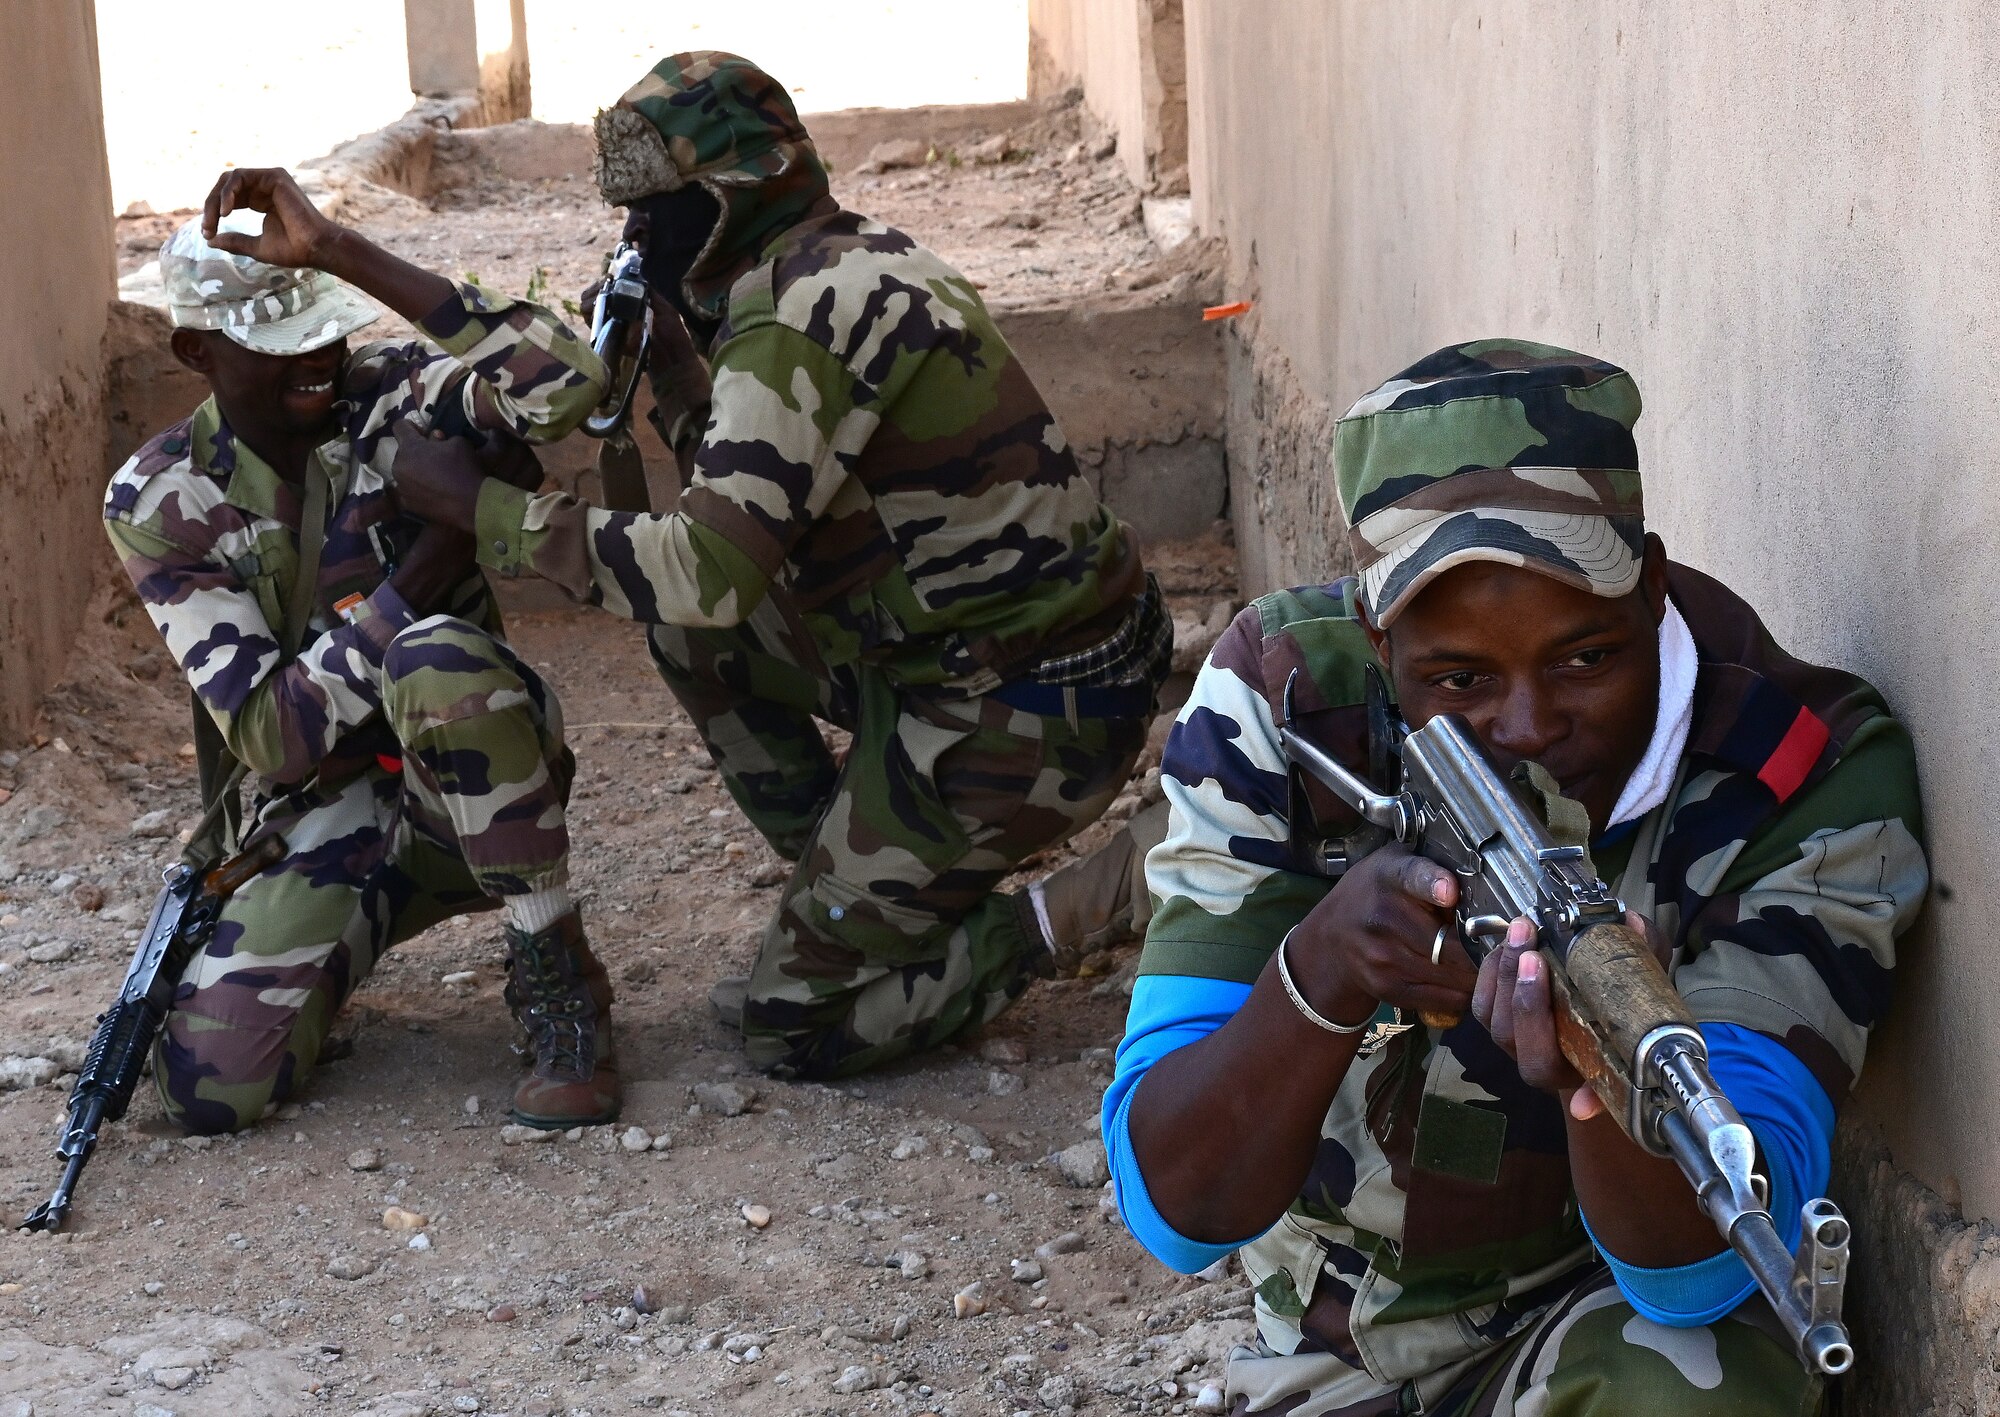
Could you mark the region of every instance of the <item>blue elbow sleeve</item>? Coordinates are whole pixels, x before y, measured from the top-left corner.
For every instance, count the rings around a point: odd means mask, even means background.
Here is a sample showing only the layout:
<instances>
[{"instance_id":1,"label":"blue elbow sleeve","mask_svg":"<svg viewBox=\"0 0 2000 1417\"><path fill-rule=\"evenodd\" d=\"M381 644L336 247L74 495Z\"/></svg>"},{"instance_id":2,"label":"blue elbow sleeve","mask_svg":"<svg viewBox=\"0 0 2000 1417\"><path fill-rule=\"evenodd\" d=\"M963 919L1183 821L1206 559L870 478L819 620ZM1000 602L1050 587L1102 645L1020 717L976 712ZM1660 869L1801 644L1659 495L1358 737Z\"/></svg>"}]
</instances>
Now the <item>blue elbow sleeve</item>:
<instances>
[{"instance_id":1,"label":"blue elbow sleeve","mask_svg":"<svg viewBox=\"0 0 2000 1417\"><path fill-rule=\"evenodd\" d=\"M1801 1228L1800 1210L1806 1199L1823 1194L1830 1174L1830 1147L1834 1121L1833 1106L1816 1080L1788 1050L1768 1037L1735 1025L1711 1024L1701 1027L1709 1048L1711 1073L1756 1135L1771 1185L1773 1218L1781 1239L1789 1248L1797 1243ZM1757 1286L1740 1258L1729 1248L1696 1264L1664 1269L1640 1268L1618 1259L1598 1245L1624 1297L1642 1316L1669 1327L1696 1327L1722 1318L1751 1296Z\"/></svg>"}]
</instances>

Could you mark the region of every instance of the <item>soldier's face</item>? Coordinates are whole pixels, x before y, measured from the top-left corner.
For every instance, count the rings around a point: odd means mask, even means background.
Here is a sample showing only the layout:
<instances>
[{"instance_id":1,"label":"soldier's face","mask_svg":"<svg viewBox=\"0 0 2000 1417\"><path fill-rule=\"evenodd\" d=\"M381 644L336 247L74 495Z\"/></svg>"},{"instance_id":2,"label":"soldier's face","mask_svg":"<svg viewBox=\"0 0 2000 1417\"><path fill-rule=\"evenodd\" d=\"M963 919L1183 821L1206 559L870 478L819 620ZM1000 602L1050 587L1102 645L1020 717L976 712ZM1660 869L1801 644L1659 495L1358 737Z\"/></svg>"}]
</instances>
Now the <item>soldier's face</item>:
<instances>
[{"instance_id":1,"label":"soldier's face","mask_svg":"<svg viewBox=\"0 0 2000 1417\"><path fill-rule=\"evenodd\" d=\"M1399 615L1388 633L1370 632L1387 662L1402 712L1413 728L1444 712L1463 716L1504 771L1523 759L1538 761L1556 777L1566 795L1584 804L1598 830L1606 824L1627 779L1644 754L1655 724L1659 687L1658 625L1666 604L1665 553L1656 537L1649 537L1640 588L1622 599L1601 598L1525 568L1476 562L1453 568L1426 587Z\"/></svg>"},{"instance_id":2,"label":"soldier's face","mask_svg":"<svg viewBox=\"0 0 2000 1417\"><path fill-rule=\"evenodd\" d=\"M329 431L338 394L338 376L348 353L345 339L301 355L279 356L246 349L217 331L200 332L203 338L183 341L180 336L198 332L177 330L173 347L176 357L207 379L224 414L239 432L253 436L259 431L292 438Z\"/></svg>"}]
</instances>

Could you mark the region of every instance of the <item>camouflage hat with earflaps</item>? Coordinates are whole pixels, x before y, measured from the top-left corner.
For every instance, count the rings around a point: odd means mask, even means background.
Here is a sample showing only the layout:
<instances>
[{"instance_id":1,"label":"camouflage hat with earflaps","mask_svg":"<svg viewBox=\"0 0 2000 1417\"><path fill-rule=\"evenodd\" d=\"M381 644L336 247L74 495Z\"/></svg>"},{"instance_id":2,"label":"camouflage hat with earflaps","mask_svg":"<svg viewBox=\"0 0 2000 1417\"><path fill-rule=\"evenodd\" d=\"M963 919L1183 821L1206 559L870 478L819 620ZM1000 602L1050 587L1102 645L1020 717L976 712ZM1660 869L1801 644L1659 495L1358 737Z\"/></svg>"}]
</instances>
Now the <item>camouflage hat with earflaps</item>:
<instances>
[{"instance_id":1,"label":"camouflage hat with earflaps","mask_svg":"<svg viewBox=\"0 0 2000 1417\"><path fill-rule=\"evenodd\" d=\"M714 317L732 281L777 233L805 218L830 199L827 172L784 87L748 60L721 51L695 51L666 57L595 120L597 184L606 203L617 207L698 182L719 200L723 216L685 281L692 304Z\"/></svg>"},{"instance_id":2,"label":"camouflage hat with earflaps","mask_svg":"<svg viewBox=\"0 0 2000 1417\"><path fill-rule=\"evenodd\" d=\"M1453 566L1476 560L1520 565L1607 598L1627 594L1638 586L1645 534L1638 459L1632 431L1642 405L1632 376L1614 365L1562 349L1515 340L1487 340L1440 349L1362 398L1342 417L1336 432L1337 481L1365 608L1372 622L1385 628L1421 588Z\"/></svg>"},{"instance_id":3,"label":"camouflage hat with earflaps","mask_svg":"<svg viewBox=\"0 0 2000 1417\"><path fill-rule=\"evenodd\" d=\"M200 217L183 224L162 246L159 259L170 319L176 327L219 330L240 346L262 353L283 356L301 354L326 346L376 321L381 311L351 287L318 269L279 267L214 247L203 236ZM221 219L222 230L254 234L262 229L263 214L243 209Z\"/></svg>"}]
</instances>

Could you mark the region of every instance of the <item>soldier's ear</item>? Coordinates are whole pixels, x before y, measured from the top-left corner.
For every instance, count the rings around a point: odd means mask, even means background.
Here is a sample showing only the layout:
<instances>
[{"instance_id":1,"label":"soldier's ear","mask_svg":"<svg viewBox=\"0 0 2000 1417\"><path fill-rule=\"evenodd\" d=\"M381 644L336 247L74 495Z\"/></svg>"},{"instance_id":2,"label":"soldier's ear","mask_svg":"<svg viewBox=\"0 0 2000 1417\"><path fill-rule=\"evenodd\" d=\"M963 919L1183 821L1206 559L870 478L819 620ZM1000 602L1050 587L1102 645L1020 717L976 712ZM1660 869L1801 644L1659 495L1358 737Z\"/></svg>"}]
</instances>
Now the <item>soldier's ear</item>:
<instances>
[{"instance_id":1,"label":"soldier's ear","mask_svg":"<svg viewBox=\"0 0 2000 1417\"><path fill-rule=\"evenodd\" d=\"M1368 616L1366 611L1362 610L1359 617L1359 622L1365 633L1377 658L1385 669L1391 666L1387 631L1376 626Z\"/></svg>"},{"instance_id":2,"label":"soldier's ear","mask_svg":"<svg viewBox=\"0 0 2000 1417\"><path fill-rule=\"evenodd\" d=\"M1649 532L1646 537L1640 587L1646 599L1652 622L1657 627L1663 619L1668 599L1668 556L1659 534Z\"/></svg>"},{"instance_id":3,"label":"soldier's ear","mask_svg":"<svg viewBox=\"0 0 2000 1417\"><path fill-rule=\"evenodd\" d=\"M213 373L214 361L204 332L187 328L175 328L170 336L170 350L176 360L185 367L205 378Z\"/></svg>"}]
</instances>

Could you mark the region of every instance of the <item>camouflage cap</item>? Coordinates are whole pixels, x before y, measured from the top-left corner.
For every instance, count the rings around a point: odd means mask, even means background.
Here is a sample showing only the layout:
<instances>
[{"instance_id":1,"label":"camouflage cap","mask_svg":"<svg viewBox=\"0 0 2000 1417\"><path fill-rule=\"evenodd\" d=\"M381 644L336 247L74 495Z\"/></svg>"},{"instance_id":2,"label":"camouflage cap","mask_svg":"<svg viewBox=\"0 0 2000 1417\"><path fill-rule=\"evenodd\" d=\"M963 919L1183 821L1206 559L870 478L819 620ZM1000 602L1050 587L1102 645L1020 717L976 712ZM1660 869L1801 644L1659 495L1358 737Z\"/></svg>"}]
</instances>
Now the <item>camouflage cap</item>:
<instances>
[{"instance_id":1,"label":"camouflage cap","mask_svg":"<svg viewBox=\"0 0 2000 1417\"><path fill-rule=\"evenodd\" d=\"M691 305L714 317L731 280L776 233L801 221L830 195L827 172L784 87L750 61L721 51L693 51L664 58L595 121L597 184L606 203L617 207L697 181L719 200L723 215L686 279Z\"/></svg>"},{"instance_id":2,"label":"camouflage cap","mask_svg":"<svg viewBox=\"0 0 2000 1417\"><path fill-rule=\"evenodd\" d=\"M1442 572L1471 560L1521 565L1607 598L1627 594L1638 585L1645 535L1637 453L1632 431L1642 407L1631 375L1612 364L1559 348L1512 340L1487 340L1440 349L1362 398L1342 417L1336 432L1337 479L1365 609L1373 623L1385 628L1416 593Z\"/></svg>"},{"instance_id":3,"label":"camouflage cap","mask_svg":"<svg viewBox=\"0 0 2000 1417\"><path fill-rule=\"evenodd\" d=\"M278 267L216 248L204 238L199 217L182 225L162 246L159 259L170 319L176 327L220 330L238 345L269 355L296 355L323 347L376 321L381 312L352 288L318 269ZM230 213L221 223L222 229L253 234L261 229L264 214L251 210Z\"/></svg>"}]
</instances>

